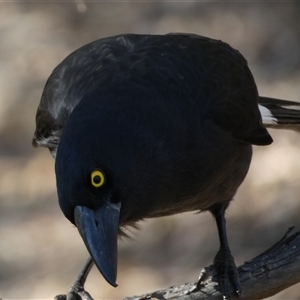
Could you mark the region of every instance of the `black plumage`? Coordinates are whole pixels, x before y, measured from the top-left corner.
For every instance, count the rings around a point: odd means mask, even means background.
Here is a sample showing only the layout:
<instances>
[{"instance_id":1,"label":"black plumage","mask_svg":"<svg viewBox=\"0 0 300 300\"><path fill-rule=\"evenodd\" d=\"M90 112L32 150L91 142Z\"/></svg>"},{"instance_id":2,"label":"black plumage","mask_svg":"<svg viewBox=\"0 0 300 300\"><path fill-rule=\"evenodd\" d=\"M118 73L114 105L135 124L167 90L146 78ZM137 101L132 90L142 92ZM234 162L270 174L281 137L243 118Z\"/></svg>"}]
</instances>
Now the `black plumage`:
<instances>
[{"instance_id":1,"label":"black plumage","mask_svg":"<svg viewBox=\"0 0 300 300\"><path fill-rule=\"evenodd\" d=\"M116 286L117 235L123 228L145 218L151 218L189 211L210 211L216 218L221 245L215 261L220 277L220 284L224 297L228 298L231 284L237 293L241 291L235 265L227 242L224 212L247 174L252 154L252 145L269 145L273 140L263 125L258 103L259 97L255 83L246 61L240 53L223 42L195 35L182 34L156 35L138 35L128 34L101 39L82 47L71 54L55 69L46 84L36 116L36 130L33 141L34 145L48 147L56 160L56 173L59 202L64 215L77 226L96 265L109 283ZM262 104L268 114L271 110ZM272 118L272 125L277 124Z\"/></svg>"}]
</instances>

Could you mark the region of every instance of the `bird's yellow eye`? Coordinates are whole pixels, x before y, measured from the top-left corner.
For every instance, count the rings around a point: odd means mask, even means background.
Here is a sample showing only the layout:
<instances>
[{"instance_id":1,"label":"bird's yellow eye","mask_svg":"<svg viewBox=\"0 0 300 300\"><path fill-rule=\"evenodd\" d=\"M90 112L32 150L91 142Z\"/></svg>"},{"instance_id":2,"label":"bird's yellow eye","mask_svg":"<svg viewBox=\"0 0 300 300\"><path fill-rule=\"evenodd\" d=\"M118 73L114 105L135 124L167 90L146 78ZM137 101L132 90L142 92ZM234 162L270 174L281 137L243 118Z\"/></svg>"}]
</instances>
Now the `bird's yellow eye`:
<instances>
[{"instance_id":1,"label":"bird's yellow eye","mask_svg":"<svg viewBox=\"0 0 300 300\"><path fill-rule=\"evenodd\" d=\"M91 182L94 187L98 188L102 186L105 182L105 176L103 172L99 170L94 170L91 174Z\"/></svg>"}]
</instances>

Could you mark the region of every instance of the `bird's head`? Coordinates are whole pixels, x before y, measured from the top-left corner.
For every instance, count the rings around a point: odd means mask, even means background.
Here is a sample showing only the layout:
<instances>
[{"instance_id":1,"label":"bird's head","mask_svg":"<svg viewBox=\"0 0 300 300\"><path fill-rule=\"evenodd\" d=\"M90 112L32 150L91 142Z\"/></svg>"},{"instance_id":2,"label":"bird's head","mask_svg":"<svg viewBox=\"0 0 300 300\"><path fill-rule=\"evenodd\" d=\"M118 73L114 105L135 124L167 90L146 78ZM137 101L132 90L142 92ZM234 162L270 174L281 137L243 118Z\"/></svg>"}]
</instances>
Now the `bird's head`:
<instances>
[{"instance_id":1,"label":"bird's head","mask_svg":"<svg viewBox=\"0 0 300 300\"><path fill-rule=\"evenodd\" d=\"M108 136L106 144L101 143L109 133L107 130L103 130L103 139L99 139L99 126L92 121L76 115L76 109L70 118L61 138L57 153L55 166L59 204L65 216L77 227L82 238L90 254L99 270L107 281L113 286L117 286L116 282L117 266L117 242L121 204L121 196L117 194L116 181L118 171L115 166L110 164L111 157L115 155L110 150L115 151L113 146L109 140L113 138ZM113 172L116 176L113 178L112 174ZM110 171L113 167L114 172Z\"/></svg>"}]
</instances>

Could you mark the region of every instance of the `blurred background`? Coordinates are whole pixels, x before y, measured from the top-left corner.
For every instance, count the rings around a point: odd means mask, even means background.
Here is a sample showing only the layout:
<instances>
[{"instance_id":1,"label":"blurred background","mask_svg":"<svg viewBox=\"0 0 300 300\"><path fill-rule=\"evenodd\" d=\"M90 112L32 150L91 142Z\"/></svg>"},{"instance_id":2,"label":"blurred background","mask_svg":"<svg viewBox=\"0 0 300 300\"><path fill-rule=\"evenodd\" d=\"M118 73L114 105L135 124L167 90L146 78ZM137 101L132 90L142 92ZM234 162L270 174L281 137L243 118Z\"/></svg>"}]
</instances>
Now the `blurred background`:
<instances>
[{"instance_id":1,"label":"blurred background","mask_svg":"<svg viewBox=\"0 0 300 300\"><path fill-rule=\"evenodd\" d=\"M79 0L60 3L39 1L0 2L0 297L10 299L26 298L45 299L67 291L75 279L87 257L87 252L77 231L64 217L58 207L52 158L47 149L35 149L30 147L35 125L35 114L45 82L56 65L71 52L84 44L99 38L122 33L147 33L190 32L226 41L246 57L256 80L261 95L300 101L300 2L294 2L210 2L160 2L152 1L84 2ZM210 265L218 248L217 230L213 219L209 213L197 214L192 213L141 222L141 230L133 232L133 240L120 240L119 253L118 288L110 287L94 268L87 281L86 288L96 298L121 298L195 280L202 267ZM227 212L228 231L231 248L238 265L264 251L280 239L289 227L293 225L300 230L300 136L294 132L270 130L275 142L269 147L254 147L253 162L248 175ZM277 295L271 299L300 299L300 285L296 285Z\"/></svg>"}]
</instances>

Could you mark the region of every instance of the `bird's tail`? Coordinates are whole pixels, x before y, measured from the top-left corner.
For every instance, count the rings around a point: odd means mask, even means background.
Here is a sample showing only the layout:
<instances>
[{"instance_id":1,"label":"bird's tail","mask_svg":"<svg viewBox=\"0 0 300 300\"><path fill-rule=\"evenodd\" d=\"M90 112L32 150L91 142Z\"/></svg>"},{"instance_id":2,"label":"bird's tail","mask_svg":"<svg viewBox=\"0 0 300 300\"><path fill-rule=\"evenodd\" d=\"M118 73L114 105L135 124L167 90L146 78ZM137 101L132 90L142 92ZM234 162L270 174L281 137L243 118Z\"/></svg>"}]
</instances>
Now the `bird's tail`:
<instances>
[{"instance_id":1,"label":"bird's tail","mask_svg":"<svg viewBox=\"0 0 300 300\"><path fill-rule=\"evenodd\" d=\"M289 101L271 98L265 97L260 96L258 102L259 109L262 117L263 124L268 128L283 129L287 129L296 131L300 132L300 102Z\"/></svg>"}]
</instances>

